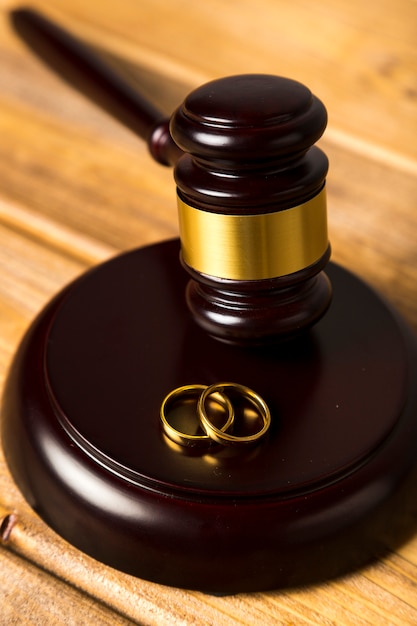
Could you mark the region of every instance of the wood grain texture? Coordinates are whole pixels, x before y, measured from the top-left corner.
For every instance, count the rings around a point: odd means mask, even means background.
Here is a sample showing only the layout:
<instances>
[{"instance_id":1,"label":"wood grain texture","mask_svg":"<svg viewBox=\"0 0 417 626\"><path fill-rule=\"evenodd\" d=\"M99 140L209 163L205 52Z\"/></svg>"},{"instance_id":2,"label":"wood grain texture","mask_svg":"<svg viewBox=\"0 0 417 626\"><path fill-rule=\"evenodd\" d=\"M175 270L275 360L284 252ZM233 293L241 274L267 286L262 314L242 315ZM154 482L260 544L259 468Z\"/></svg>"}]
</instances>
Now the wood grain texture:
<instances>
[{"instance_id":1,"label":"wood grain texture","mask_svg":"<svg viewBox=\"0 0 417 626\"><path fill-rule=\"evenodd\" d=\"M327 104L330 124L321 145L329 157L328 202L333 259L355 271L392 301L417 332L417 143L417 4L412 0L320 0L313 4L306 0L206 1L200 4L189 0L105 0L98 5L80 0L55 0L37 5L109 53L111 62L123 69L151 100L170 113L190 90L205 80L228 74L258 71L285 75L304 82ZM152 162L143 144L46 69L11 32L6 13L16 3L0 0L0 381L3 385L8 365L26 326L54 293L87 268L123 250L171 237L178 233L173 172ZM16 511L19 520L0 550L1 623L10 624L217 624L275 624L400 625L417 623L417 538L412 538L398 552L356 574L312 588L222 598L162 587L121 574L90 560L60 539L36 517L17 490L0 456L0 518Z\"/></svg>"}]
</instances>

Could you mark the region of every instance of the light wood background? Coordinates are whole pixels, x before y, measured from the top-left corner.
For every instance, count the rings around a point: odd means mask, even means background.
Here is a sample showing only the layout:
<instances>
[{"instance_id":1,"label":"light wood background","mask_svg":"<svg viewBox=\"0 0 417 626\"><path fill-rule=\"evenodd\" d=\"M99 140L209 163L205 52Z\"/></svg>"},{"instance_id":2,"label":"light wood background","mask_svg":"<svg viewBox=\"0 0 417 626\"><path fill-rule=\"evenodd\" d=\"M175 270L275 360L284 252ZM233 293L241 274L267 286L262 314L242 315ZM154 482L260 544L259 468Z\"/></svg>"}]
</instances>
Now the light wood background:
<instances>
[{"instance_id":1,"label":"light wood background","mask_svg":"<svg viewBox=\"0 0 417 626\"><path fill-rule=\"evenodd\" d=\"M35 5L109 53L114 63L120 58L146 94L169 114L191 89L212 78L234 73L264 72L284 75L304 82L328 106L329 126L321 145L329 156L328 201L333 259L354 270L389 298L417 332L417 4L415 0L209 0L100 0L53 0ZM26 327L52 295L87 268L124 250L177 235L175 192L171 171L152 162L143 143L49 72L13 34L6 16L13 3L0 0L0 384L4 381L10 360ZM3 523L4 539L0 552L0 624L77 624L212 625L405 625L417 625L417 537L393 555L353 575L312 588L221 598L159 586L121 574L92 561L57 537L31 511L18 492L0 456L0 520L16 513L17 521L9 534Z\"/></svg>"}]
</instances>

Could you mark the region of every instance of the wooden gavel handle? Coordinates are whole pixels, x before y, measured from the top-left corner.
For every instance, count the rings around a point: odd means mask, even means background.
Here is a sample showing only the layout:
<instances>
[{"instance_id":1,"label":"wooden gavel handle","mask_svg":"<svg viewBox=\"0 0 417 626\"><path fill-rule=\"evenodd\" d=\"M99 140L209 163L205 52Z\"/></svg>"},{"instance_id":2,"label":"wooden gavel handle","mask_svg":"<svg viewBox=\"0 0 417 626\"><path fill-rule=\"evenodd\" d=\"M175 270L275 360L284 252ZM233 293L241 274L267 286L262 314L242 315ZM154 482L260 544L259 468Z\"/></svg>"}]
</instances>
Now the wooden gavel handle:
<instances>
[{"instance_id":1,"label":"wooden gavel handle","mask_svg":"<svg viewBox=\"0 0 417 626\"><path fill-rule=\"evenodd\" d=\"M164 165L174 165L183 152L176 146L169 132L169 119L142 96L87 45L40 13L31 9L23 8L11 11L11 22L15 30L25 42L47 65L78 90L147 142L151 154L155 160Z\"/></svg>"}]
</instances>

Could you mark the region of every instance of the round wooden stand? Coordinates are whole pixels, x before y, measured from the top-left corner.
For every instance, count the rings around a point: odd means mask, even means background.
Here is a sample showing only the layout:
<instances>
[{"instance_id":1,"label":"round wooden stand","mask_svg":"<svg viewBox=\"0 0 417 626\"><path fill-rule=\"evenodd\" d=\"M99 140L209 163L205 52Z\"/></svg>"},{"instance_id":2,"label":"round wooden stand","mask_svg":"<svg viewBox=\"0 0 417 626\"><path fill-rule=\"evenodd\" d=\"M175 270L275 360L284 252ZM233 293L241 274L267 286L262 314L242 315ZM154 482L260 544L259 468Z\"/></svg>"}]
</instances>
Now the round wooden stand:
<instances>
[{"instance_id":1,"label":"round wooden stand","mask_svg":"<svg viewBox=\"0 0 417 626\"><path fill-rule=\"evenodd\" d=\"M194 323L183 296L188 276L178 261L180 241L174 240L126 253L88 272L55 298L32 325L17 354L6 387L2 412L3 443L9 466L20 489L39 515L64 538L95 558L134 575L165 584L221 593L261 590L308 583L339 574L369 561L414 530L407 513L416 499L410 483L417 454L417 352L415 340L389 307L369 288L347 271L330 262L327 272L334 288L330 310L313 329L293 341L262 348L241 348L212 339ZM215 446L205 449L184 449L164 438L158 413L164 396L177 386L195 383L209 384L232 380L255 389L269 404L273 421L268 437L258 445L243 451Z\"/></svg>"}]
</instances>

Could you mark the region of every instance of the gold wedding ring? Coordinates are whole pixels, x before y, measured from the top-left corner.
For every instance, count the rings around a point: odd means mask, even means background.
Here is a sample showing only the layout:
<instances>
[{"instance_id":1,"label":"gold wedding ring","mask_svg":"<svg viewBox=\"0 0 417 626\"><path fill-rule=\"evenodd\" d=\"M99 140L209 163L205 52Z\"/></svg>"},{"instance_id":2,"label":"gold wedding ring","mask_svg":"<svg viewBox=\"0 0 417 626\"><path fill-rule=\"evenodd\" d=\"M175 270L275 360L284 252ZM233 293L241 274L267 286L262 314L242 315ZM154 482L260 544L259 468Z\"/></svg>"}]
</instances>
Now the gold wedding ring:
<instances>
[{"instance_id":1,"label":"gold wedding ring","mask_svg":"<svg viewBox=\"0 0 417 626\"><path fill-rule=\"evenodd\" d=\"M197 403L203 392L208 387L205 385L187 385L175 389L168 394L163 401L160 411L160 417L165 434L173 441L177 444L184 446L208 445L212 440L207 433L203 431L199 434L194 434L185 432L172 424L169 420L168 416L175 412L176 408L181 417L185 417L184 421L188 421L191 413L191 422L194 418L195 426L200 427L200 423L197 416ZM234 418L234 409L229 399L220 392L212 392L212 400L221 407L225 417L224 423L218 430L223 433L233 424ZM190 410L190 405L192 405L192 410Z\"/></svg>"},{"instance_id":2,"label":"gold wedding ring","mask_svg":"<svg viewBox=\"0 0 417 626\"><path fill-rule=\"evenodd\" d=\"M259 441L267 432L271 423L271 416L268 406L261 396L251 389L243 385L229 382L224 382L209 386L196 384L183 386L175 389L168 394L163 401L160 411L160 417L165 435L172 441L179 445L191 447L203 444L208 445L215 442L224 446L234 446L242 444L249 444ZM232 434L231 430L236 424L236 415L239 416L239 424ZM257 426L260 419L262 423L259 428L253 433L253 425ZM248 430L248 422L251 426Z\"/></svg>"},{"instance_id":3,"label":"gold wedding ring","mask_svg":"<svg viewBox=\"0 0 417 626\"><path fill-rule=\"evenodd\" d=\"M264 436L269 428L271 421L270 411L264 400L258 394L248 387L234 383L219 383L207 387L202 393L198 401L197 409L202 426L209 437L218 443L224 445L231 445L250 444L256 442ZM262 427L257 431L249 435L235 435L227 432L216 427L209 418L207 410L207 404L208 400L212 394L220 394L227 398L227 390L231 390L233 394L238 396L239 402L249 402L250 405L255 408L255 415L262 418Z\"/></svg>"}]
</instances>

